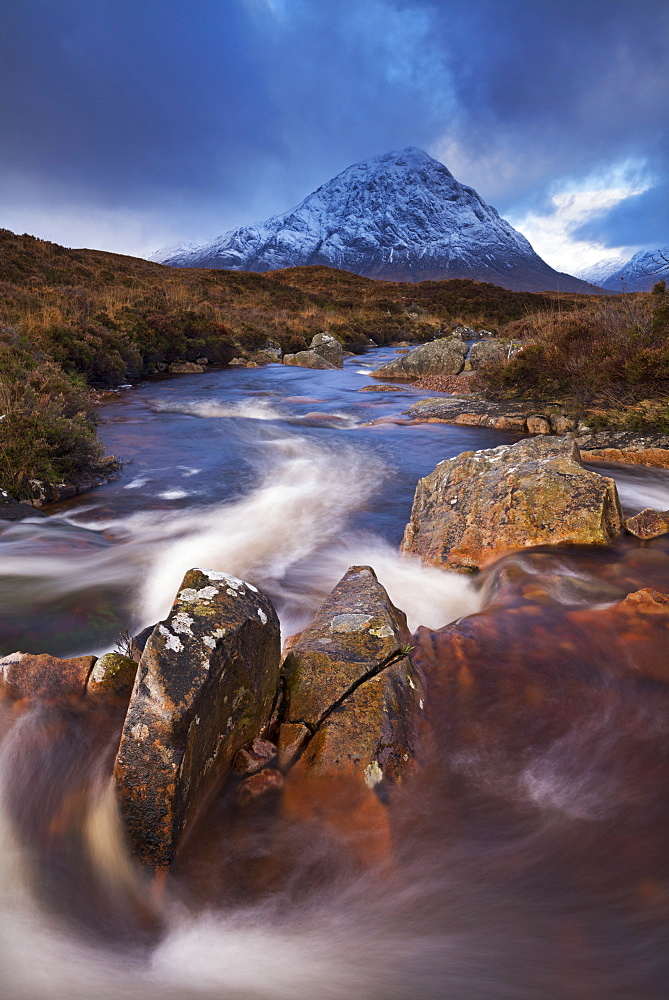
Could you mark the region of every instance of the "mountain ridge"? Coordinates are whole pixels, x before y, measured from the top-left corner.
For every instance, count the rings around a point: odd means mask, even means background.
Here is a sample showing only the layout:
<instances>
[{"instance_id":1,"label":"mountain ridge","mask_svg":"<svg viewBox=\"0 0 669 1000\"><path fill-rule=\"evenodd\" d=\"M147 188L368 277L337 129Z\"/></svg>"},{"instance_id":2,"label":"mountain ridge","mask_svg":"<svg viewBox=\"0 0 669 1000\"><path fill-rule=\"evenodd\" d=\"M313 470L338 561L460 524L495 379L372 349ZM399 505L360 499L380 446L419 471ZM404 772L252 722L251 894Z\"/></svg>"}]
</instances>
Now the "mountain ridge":
<instances>
[{"instance_id":1,"label":"mountain ridge","mask_svg":"<svg viewBox=\"0 0 669 1000\"><path fill-rule=\"evenodd\" d=\"M156 252L150 259L170 266L212 268L265 272L291 267L321 264L377 279L412 282L458 278L486 281L514 290L592 292L592 287L578 278L555 271L536 254L529 242L472 188L457 181L446 166L414 146L355 163L309 194L294 209L261 222L232 230L204 245L183 244Z\"/></svg>"},{"instance_id":2,"label":"mountain ridge","mask_svg":"<svg viewBox=\"0 0 669 1000\"><path fill-rule=\"evenodd\" d=\"M657 270L658 262L662 263L662 258L669 264L669 245L651 250L640 250L627 260L623 258L613 258L599 262L588 269L578 273L583 280L594 280L602 288L612 291L643 292L651 290L654 284L663 278L669 278L669 266L662 272Z\"/></svg>"}]
</instances>

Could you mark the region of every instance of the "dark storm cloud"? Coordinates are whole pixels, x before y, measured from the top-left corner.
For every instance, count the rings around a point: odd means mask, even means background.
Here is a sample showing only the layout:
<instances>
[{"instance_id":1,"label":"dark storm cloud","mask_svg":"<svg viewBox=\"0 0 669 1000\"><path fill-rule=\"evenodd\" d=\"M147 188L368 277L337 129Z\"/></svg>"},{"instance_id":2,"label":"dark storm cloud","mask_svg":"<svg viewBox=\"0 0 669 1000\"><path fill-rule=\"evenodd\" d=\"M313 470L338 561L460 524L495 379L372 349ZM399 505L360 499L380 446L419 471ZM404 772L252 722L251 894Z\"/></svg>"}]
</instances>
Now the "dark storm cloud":
<instances>
[{"instance_id":1,"label":"dark storm cloud","mask_svg":"<svg viewBox=\"0 0 669 1000\"><path fill-rule=\"evenodd\" d=\"M22 0L4 5L0 17L0 128L0 196L32 207L41 198L70 211L114 210L125 216L140 212L154 221L156 232L172 228L181 238L211 237L229 226L288 208L320 182L359 158L407 145L458 150L453 170L501 209L543 198L553 178L583 174L625 157L650 160L659 186L666 184L669 15L653 0L635 3L552 0L265 0Z\"/></svg>"}]
</instances>

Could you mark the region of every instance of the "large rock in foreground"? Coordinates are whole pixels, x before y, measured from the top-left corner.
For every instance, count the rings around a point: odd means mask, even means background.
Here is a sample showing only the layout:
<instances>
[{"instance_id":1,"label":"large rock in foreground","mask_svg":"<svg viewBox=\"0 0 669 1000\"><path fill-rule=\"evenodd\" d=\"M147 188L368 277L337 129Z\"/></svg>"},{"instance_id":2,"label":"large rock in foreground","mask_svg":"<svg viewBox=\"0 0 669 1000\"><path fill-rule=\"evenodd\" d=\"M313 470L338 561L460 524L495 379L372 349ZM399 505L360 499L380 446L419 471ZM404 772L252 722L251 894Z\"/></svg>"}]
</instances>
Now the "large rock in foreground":
<instances>
[{"instance_id":1,"label":"large rock in foreground","mask_svg":"<svg viewBox=\"0 0 669 1000\"><path fill-rule=\"evenodd\" d=\"M358 566L351 568L328 597L314 619L290 651L284 662L286 701L279 733L280 756L290 749L300 757L286 777L284 814L301 823L307 822L335 836L357 860L377 862L389 856L392 841L391 820L386 804L393 787L401 784L416 770L425 698L422 676L407 656L409 635L404 613L395 607L370 567Z\"/></svg>"},{"instance_id":2,"label":"large rock in foreground","mask_svg":"<svg viewBox=\"0 0 669 1000\"><path fill-rule=\"evenodd\" d=\"M457 375L463 370L468 348L458 337L448 337L427 343L371 372L372 377L406 379L408 380L430 375Z\"/></svg>"},{"instance_id":3,"label":"large rock in foreground","mask_svg":"<svg viewBox=\"0 0 669 1000\"><path fill-rule=\"evenodd\" d=\"M388 768L390 780L397 780L413 758L411 728L416 716L421 685L415 670L406 655L409 634L404 613L395 607L370 567L358 566L351 568L328 597L312 622L289 652L284 664L286 680L286 704L283 715L286 725L304 725L312 735L301 760L314 772L353 771L361 782L372 787L384 777Z\"/></svg>"},{"instance_id":4,"label":"large rock in foreground","mask_svg":"<svg viewBox=\"0 0 669 1000\"><path fill-rule=\"evenodd\" d=\"M402 545L403 551L416 553L428 562L460 571L472 571L513 550L531 546L564 544L605 545L622 530L622 517L616 487L613 480L585 470L582 466L578 449L571 439L536 437L513 445L475 452L465 452L457 457L440 463L433 472L418 483L410 521L406 528Z\"/></svg>"},{"instance_id":5,"label":"large rock in foreground","mask_svg":"<svg viewBox=\"0 0 669 1000\"><path fill-rule=\"evenodd\" d=\"M169 617L156 626L142 654L116 760L115 776L120 804L132 852L145 865L155 868L166 867L171 861L188 820L205 795L225 773L238 750L257 735L268 719L279 676L280 632L278 619L269 599L250 585L223 573L194 569L187 572Z\"/></svg>"},{"instance_id":6,"label":"large rock in foreground","mask_svg":"<svg viewBox=\"0 0 669 1000\"><path fill-rule=\"evenodd\" d=\"M287 655L284 665L287 692L286 721L304 723L310 727L316 727L327 713L355 687L367 678L410 640L405 614L394 606L370 566L355 566L350 568L326 599L314 618Z\"/></svg>"}]
</instances>

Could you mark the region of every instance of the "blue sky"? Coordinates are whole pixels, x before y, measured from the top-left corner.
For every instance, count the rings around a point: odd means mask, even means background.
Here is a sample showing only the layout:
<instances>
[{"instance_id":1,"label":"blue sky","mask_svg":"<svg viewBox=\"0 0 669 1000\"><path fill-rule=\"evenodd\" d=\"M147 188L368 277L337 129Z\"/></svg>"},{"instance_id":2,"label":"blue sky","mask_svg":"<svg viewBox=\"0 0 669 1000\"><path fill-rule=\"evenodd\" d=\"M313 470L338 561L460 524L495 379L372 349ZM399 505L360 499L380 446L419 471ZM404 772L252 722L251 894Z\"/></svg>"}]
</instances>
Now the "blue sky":
<instances>
[{"instance_id":1,"label":"blue sky","mask_svg":"<svg viewBox=\"0 0 669 1000\"><path fill-rule=\"evenodd\" d=\"M525 233L548 262L565 270L617 253L669 244L669 5L655 0L406 0L7 0L0 11L0 225L60 242L141 254L180 240L205 241L233 227L290 209L306 194L354 161L410 145L420 146L439 159Z\"/></svg>"}]
</instances>

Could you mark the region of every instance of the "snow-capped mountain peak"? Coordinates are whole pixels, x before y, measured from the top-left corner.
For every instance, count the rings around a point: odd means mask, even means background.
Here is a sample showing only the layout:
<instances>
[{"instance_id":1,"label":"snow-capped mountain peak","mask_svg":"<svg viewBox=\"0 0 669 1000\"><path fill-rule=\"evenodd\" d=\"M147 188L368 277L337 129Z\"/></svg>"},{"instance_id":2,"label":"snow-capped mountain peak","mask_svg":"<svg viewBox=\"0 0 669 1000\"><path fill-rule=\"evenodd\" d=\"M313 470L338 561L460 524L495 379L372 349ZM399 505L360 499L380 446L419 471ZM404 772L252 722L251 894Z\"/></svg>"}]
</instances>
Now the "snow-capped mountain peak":
<instances>
[{"instance_id":1,"label":"snow-capped mountain peak","mask_svg":"<svg viewBox=\"0 0 669 1000\"><path fill-rule=\"evenodd\" d=\"M256 224L239 228L201 246L185 245L160 251L150 259L173 266L219 268L264 272L293 266L321 264L387 280L412 281L457 277L488 281L510 288L537 290L553 288L586 291L585 284L569 276L556 273L535 253L528 241L471 188L458 182L447 167L416 146L376 156L350 166L310 194L291 211Z\"/></svg>"}]
</instances>

